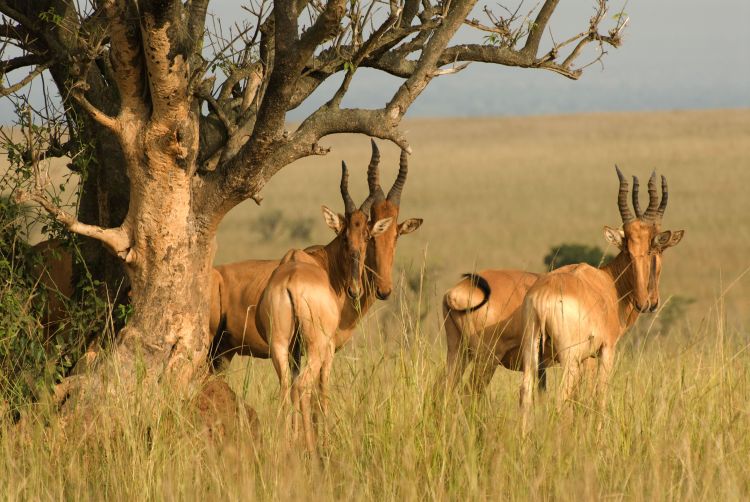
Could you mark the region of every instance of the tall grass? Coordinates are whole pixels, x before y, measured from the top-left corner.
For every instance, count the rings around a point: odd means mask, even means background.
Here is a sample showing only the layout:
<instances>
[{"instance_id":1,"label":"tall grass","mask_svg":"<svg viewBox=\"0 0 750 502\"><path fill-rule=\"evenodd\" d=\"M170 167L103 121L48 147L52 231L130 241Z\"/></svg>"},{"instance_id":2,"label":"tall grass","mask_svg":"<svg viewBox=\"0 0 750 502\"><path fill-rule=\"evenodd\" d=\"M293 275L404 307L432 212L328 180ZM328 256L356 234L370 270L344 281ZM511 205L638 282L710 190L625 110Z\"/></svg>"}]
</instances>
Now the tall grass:
<instances>
[{"instance_id":1,"label":"tall grass","mask_svg":"<svg viewBox=\"0 0 750 502\"><path fill-rule=\"evenodd\" d=\"M404 269L401 298L380 302L351 344L335 356L328 440L322 470L306 457L302 444L289 445L279 425L276 375L268 361L236 357L225 376L232 386L260 415L260 433L256 438L245 424L223 442L215 442L195 419L189 403L176 402L168 388L155 402L124 395L102 403L96 414L61 423L42 398L27 406L21 426L0 412L0 491L10 500L67 499L187 500L240 499L526 499L747 500L750 496L750 348L746 330L748 224L746 191L750 112L720 111L466 120L413 121L410 125L414 151L401 217L425 217L424 229L399 241L399 269ZM550 245L563 240L599 244L599 227L617 222L611 168L615 159L627 170L645 175L654 165L669 175L672 194L665 225L687 229L686 241L665 257L662 298L681 295L683 306L667 324L646 316L622 341L605 410L600 413L589 396L582 395L569 414L558 414L552 395L537 400L532 435L520 439L517 401L520 374L500 369L484 397L471 401L440 392L445 346L433 300L463 271L489 266L543 270L542 259ZM283 210L289 221L316 216L318 204L338 201L336 162L342 157L362 165L361 194L369 149L365 139L333 138L334 156L290 167L270 182L263 211ZM219 261L281 256L291 239L262 242L250 230L261 213L244 205L229 215L220 231ZM33 310L15 310L24 314L0 320L17 334L36 337L40 329ZM34 289L22 294L4 279L0 293L20 306L37 302ZM395 177L396 151L384 149L383 181ZM324 243L330 236L318 219L311 240ZM690 322L681 322L688 298L695 298ZM551 370L549 386L554 393L560 370ZM315 169L315 178L298 183L308 169ZM6 363L23 354L6 349ZM14 394L28 403L28 393Z\"/></svg>"},{"instance_id":2,"label":"tall grass","mask_svg":"<svg viewBox=\"0 0 750 502\"><path fill-rule=\"evenodd\" d=\"M552 396L537 400L532 434L525 440L519 436L517 401L519 374L500 369L487 394L476 401L446 396L440 390L443 350L440 336L402 313L400 332L387 333L374 329L335 357L329 433L322 470L306 457L302 443L289 445L282 433L277 412L277 383L268 361L236 358L226 378L255 407L261 417L260 437L254 437L247 428L217 444L199 428L185 404L174 402L167 391L162 399L147 404L135 397L123 397L104 404L96 417L66 425L45 419L45 406L36 404L38 422L28 422L21 428L5 422L1 430L0 490L10 499L229 499L289 499L310 498L359 500L568 499L572 498L662 500L746 499L750 492L750 347L741 333L727 331L721 311L711 313L713 320L695 332L681 331L662 337L650 337L646 325L622 344L606 408L601 414L585 394L569 413L558 414ZM552 370L550 389L554 392L559 370Z\"/></svg>"}]
</instances>

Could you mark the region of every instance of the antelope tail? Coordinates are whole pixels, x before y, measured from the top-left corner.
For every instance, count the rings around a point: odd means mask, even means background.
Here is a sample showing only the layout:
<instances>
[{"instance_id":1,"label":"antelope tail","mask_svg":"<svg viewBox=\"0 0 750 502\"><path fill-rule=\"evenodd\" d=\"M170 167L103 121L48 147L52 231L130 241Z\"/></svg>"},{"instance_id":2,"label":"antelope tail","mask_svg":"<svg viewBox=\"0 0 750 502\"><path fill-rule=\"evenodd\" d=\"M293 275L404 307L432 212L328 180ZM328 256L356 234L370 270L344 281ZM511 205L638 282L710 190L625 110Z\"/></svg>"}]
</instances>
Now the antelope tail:
<instances>
[{"instance_id":1,"label":"antelope tail","mask_svg":"<svg viewBox=\"0 0 750 502\"><path fill-rule=\"evenodd\" d=\"M446 308L452 311L460 313L470 313L479 309L486 305L490 298L491 294L491 288L487 280L480 275L472 273L467 273L462 275L463 279L468 279L472 287L468 292L463 286L464 280L446 293L444 297L444 304ZM472 306L473 301L480 299L479 295L474 293L477 289L481 294L481 300Z\"/></svg>"},{"instance_id":2,"label":"antelope tail","mask_svg":"<svg viewBox=\"0 0 750 502\"><path fill-rule=\"evenodd\" d=\"M226 348L223 342L225 333L227 330L227 316L228 294L224 285L223 280L220 275L217 282L218 292L218 307L219 319L211 339L209 350L209 357L211 362L211 366L216 370L220 370L223 366L229 362L229 359L224 360L227 355ZM211 308L213 316L214 305Z\"/></svg>"},{"instance_id":3,"label":"antelope tail","mask_svg":"<svg viewBox=\"0 0 750 502\"><path fill-rule=\"evenodd\" d=\"M292 380L296 379L300 372L301 364L302 350L301 335L300 331L301 327L299 314L297 311L297 305L294 299L294 294L287 287L287 294L291 305L292 325L294 331L292 335L290 351L291 356L290 365L292 373Z\"/></svg>"},{"instance_id":4,"label":"antelope tail","mask_svg":"<svg viewBox=\"0 0 750 502\"><path fill-rule=\"evenodd\" d=\"M531 364L536 368L537 378L537 385L540 390L546 390L546 367L544 364L544 349L546 342L546 333L545 328L546 324L546 320L542 318L534 307L532 299L528 295L524 302L523 309L523 314L525 322L524 343L531 343Z\"/></svg>"}]
</instances>

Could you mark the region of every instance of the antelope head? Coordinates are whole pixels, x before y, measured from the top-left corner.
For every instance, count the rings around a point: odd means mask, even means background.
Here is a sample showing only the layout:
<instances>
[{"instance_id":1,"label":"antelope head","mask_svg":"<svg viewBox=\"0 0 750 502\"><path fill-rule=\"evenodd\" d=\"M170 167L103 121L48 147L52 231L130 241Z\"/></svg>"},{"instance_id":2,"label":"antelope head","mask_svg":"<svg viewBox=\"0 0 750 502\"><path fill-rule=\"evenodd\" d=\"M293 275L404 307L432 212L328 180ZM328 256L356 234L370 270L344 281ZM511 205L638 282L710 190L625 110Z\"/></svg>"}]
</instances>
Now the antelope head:
<instances>
[{"instance_id":1,"label":"antelope head","mask_svg":"<svg viewBox=\"0 0 750 502\"><path fill-rule=\"evenodd\" d=\"M605 236L608 241L619 248L631 262L624 273L629 275L634 306L640 312L654 312L659 306L659 282L662 264L662 253L668 248L678 244L684 235L684 231L661 230L661 222L668 203L668 189L666 177L661 176L661 202L657 196L656 172L652 173L648 183L649 204L645 212L641 211L638 195L639 181L637 177L633 177L632 201L635 215L630 210L627 199L628 191L628 183L620 170L615 165L619 181L618 205L623 224L622 230L605 227Z\"/></svg>"},{"instance_id":2,"label":"antelope head","mask_svg":"<svg viewBox=\"0 0 750 502\"><path fill-rule=\"evenodd\" d=\"M392 269L398 237L412 232L419 228L423 221L419 218L410 218L398 224L389 225L386 229L374 236L374 245L369 248L370 253L369 260L375 276L375 293L378 299L384 300L388 298L392 291ZM374 140L371 140L372 150L372 155L368 171L368 181L370 196L373 200L370 215L373 220L378 221L385 219L389 219L395 223L398 219L401 194L406 180L408 169L408 154L403 149L400 158L400 166L397 178L392 187L386 196L379 182L379 167L380 153Z\"/></svg>"},{"instance_id":3,"label":"antelope head","mask_svg":"<svg viewBox=\"0 0 750 502\"><path fill-rule=\"evenodd\" d=\"M355 299L360 297L362 290L361 286L368 243L371 237L376 237L386 231L391 225L393 218L387 217L370 222L369 215L374 198L371 193L361 206L357 208L348 191L348 170L346 164L342 161L341 193L345 206L345 215L337 214L326 206L322 207L324 218L328 226L334 230L343 240L343 267L347 294L350 298Z\"/></svg>"}]
</instances>

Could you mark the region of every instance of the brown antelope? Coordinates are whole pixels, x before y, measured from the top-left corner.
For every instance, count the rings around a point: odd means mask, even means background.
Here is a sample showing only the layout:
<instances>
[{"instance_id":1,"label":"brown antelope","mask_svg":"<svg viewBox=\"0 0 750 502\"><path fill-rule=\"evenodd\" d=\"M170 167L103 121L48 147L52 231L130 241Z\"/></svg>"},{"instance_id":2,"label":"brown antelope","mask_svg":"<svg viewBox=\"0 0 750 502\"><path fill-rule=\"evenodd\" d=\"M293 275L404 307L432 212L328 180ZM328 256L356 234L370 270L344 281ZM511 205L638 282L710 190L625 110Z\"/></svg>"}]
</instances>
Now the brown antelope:
<instances>
[{"instance_id":1,"label":"brown antelope","mask_svg":"<svg viewBox=\"0 0 750 502\"><path fill-rule=\"evenodd\" d=\"M216 267L212 276L213 295L210 330L217 334L212 347L213 359L217 365L225 365L235 354L266 358L270 357L270 348L259 332L255 321L256 307L273 271L279 266L279 260L249 260ZM342 314L338 337L344 341L348 340L360 317L366 313L376 298L385 300L392 292L392 267L398 237L412 232L421 226L422 219L410 218L397 225L393 224L370 240L367 248L365 289L357 308L348 304ZM379 183L379 168L380 154L375 142L371 141L372 155L368 170L368 183L372 199L370 218L374 221L390 218L396 223L399 214L401 194L406 181L408 170L407 154L402 151L397 178L386 197ZM323 246L313 246L305 250L311 254L321 253Z\"/></svg>"},{"instance_id":2,"label":"brown antelope","mask_svg":"<svg viewBox=\"0 0 750 502\"><path fill-rule=\"evenodd\" d=\"M33 263L32 270L34 277L38 278L39 284L47 293L46 315L43 322L47 336L57 331L63 321L69 317L66 304L64 300L73 297L73 262L72 255L64 247L60 239L51 239L39 243L33 246L33 251L38 254L38 260Z\"/></svg>"},{"instance_id":3,"label":"brown antelope","mask_svg":"<svg viewBox=\"0 0 750 502\"><path fill-rule=\"evenodd\" d=\"M634 323L640 313L654 312L659 304L659 281L664 250L679 243L685 231L661 231L661 223L668 201L667 179L662 175L662 199L658 201L655 172L648 182L649 204L645 212L641 212L638 197L638 180L634 177L632 198L635 215L631 212L627 202L628 184L620 170L616 168L619 181L618 205L623 224L622 229L604 228L606 240L621 250L616 257L599 269L583 264L564 266L540 277L527 293L522 306L525 331L522 352L523 379L520 391L520 402L523 414L522 423L525 432L528 428L529 414L533 398L533 388L540 357L561 364L563 371L558 397L558 407L562 407L573 395L581 378L583 362L590 358L598 358L598 381L599 405L603 406L607 386L614 362L615 347L619 339Z\"/></svg>"},{"instance_id":4,"label":"brown antelope","mask_svg":"<svg viewBox=\"0 0 750 502\"><path fill-rule=\"evenodd\" d=\"M279 378L283 406L287 409L290 398L294 408L301 412L307 448L313 454L316 442L312 418L311 396L314 386L319 387L322 417L325 424L328 401L328 383L334 351L350 337L350 329L339 334L339 328L347 304L358 303L362 290L361 282L369 238L383 233L394 222L391 216L371 223L368 217L374 196L372 192L358 210L348 192L348 175L346 165L342 163L341 193L345 204L345 215L337 214L323 205L323 215L328 226L336 232L336 238L327 245L310 251L294 250L288 252L272 275L261 297L256 313L256 325L261 336L270 348L271 357ZM305 349L306 361L300 369L301 352L297 347ZM299 374L292 376L295 368L300 368Z\"/></svg>"},{"instance_id":5,"label":"brown antelope","mask_svg":"<svg viewBox=\"0 0 750 502\"><path fill-rule=\"evenodd\" d=\"M452 389L460 382L467 368L473 363L469 378L469 390L474 394L480 394L491 380L498 365L515 370L521 370L520 351L524 328L520 308L527 291L537 280L538 274L516 270L484 270L476 274L465 274L463 280L445 293L443 303L447 349L447 385ZM541 372L539 384L543 386L544 378Z\"/></svg>"}]
</instances>

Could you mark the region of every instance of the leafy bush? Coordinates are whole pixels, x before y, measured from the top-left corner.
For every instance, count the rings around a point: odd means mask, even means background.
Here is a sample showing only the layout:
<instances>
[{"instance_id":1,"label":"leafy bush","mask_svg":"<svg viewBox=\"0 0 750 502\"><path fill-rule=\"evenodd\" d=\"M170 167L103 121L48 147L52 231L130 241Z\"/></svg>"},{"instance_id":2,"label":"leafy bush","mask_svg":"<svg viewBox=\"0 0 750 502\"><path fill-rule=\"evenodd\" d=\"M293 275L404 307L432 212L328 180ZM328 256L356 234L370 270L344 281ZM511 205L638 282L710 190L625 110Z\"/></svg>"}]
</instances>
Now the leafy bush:
<instances>
[{"instance_id":1,"label":"leafy bush","mask_svg":"<svg viewBox=\"0 0 750 502\"><path fill-rule=\"evenodd\" d=\"M283 211L277 209L273 209L264 212L254 221L252 229L265 241L286 238L297 241L301 241L306 245L311 244L312 232L315 225L315 220L309 217L302 217L286 219Z\"/></svg>"},{"instance_id":2,"label":"leafy bush","mask_svg":"<svg viewBox=\"0 0 750 502\"><path fill-rule=\"evenodd\" d=\"M312 232L315 222L314 218L306 217L299 217L288 222L287 225L291 239L296 240L303 241L308 244L310 243Z\"/></svg>"},{"instance_id":3,"label":"leafy bush","mask_svg":"<svg viewBox=\"0 0 750 502\"><path fill-rule=\"evenodd\" d=\"M597 267L604 264L614 257L613 255L605 254L603 250L597 246L589 246L581 244L562 244L551 248L549 253L544 258L544 264L551 270L571 264L584 263Z\"/></svg>"},{"instance_id":4,"label":"leafy bush","mask_svg":"<svg viewBox=\"0 0 750 502\"><path fill-rule=\"evenodd\" d=\"M658 320L659 324L659 334L666 335L682 321L685 319L688 310L691 304L695 303L695 299L678 295L674 295L667 300L659 312Z\"/></svg>"},{"instance_id":5,"label":"leafy bush","mask_svg":"<svg viewBox=\"0 0 750 502\"><path fill-rule=\"evenodd\" d=\"M0 197L0 404L16 417L20 407L38 397L40 391L59 381L72 369L89 342L89 334L101 334L106 331L109 305L97 295L98 284L86 273L78 286L79 301L75 302L46 286L41 282L42 256L22 238L31 221L44 221L40 215L6 197ZM54 327L45 325L52 295L56 295L54 301L60 304L65 315ZM63 243L63 248L74 257L79 255L75 239Z\"/></svg>"},{"instance_id":6,"label":"leafy bush","mask_svg":"<svg viewBox=\"0 0 750 502\"><path fill-rule=\"evenodd\" d=\"M281 228L283 220L283 214L281 210L275 209L273 210L265 211L258 217L253 226L253 230L259 233L263 240L271 240L277 236L277 233Z\"/></svg>"}]
</instances>

